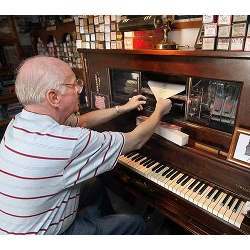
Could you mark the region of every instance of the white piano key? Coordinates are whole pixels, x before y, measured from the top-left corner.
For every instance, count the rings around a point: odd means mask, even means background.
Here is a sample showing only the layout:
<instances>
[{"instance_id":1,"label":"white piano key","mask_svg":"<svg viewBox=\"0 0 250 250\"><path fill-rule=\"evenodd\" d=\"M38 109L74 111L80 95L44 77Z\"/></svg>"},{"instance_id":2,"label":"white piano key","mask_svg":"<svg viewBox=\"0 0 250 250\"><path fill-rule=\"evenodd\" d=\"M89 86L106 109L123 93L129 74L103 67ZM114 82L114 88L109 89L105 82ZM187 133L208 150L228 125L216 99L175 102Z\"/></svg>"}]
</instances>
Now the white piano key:
<instances>
[{"instance_id":1,"label":"white piano key","mask_svg":"<svg viewBox=\"0 0 250 250\"><path fill-rule=\"evenodd\" d=\"M203 184L198 190L194 192L193 190L193 194L190 195L188 199L190 202L194 203L195 198L199 195L198 193L199 191L203 186L204 185L206 184ZM199 183L196 185L197 186Z\"/></svg>"},{"instance_id":2,"label":"white piano key","mask_svg":"<svg viewBox=\"0 0 250 250\"><path fill-rule=\"evenodd\" d=\"M220 201L223 196L224 198L223 193L223 191L214 202L213 200L210 204L209 203L208 210L209 212L213 213L213 209L217 206Z\"/></svg>"},{"instance_id":3,"label":"white piano key","mask_svg":"<svg viewBox=\"0 0 250 250\"><path fill-rule=\"evenodd\" d=\"M187 178L187 175L181 182L176 184L172 189L173 192L177 194L179 194L179 191L184 187L182 186L181 185L182 181L185 181L183 180Z\"/></svg>"},{"instance_id":4,"label":"white piano key","mask_svg":"<svg viewBox=\"0 0 250 250\"><path fill-rule=\"evenodd\" d=\"M203 208L206 210L208 210L208 206L213 202L213 198L216 194L218 190L219 189L215 189L213 193L211 195L206 201L203 205Z\"/></svg>"},{"instance_id":5,"label":"white piano key","mask_svg":"<svg viewBox=\"0 0 250 250\"><path fill-rule=\"evenodd\" d=\"M166 187L174 180L171 180L169 179L179 171L176 170L172 172L171 175L166 178L164 182L164 187Z\"/></svg>"},{"instance_id":6,"label":"white piano key","mask_svg":"<svg viewBox=\"0 0 250 250\"><path fill-rule=\"evenodd\" d=\"M223 207L222 202L227 195L226 193L222 192L214 202L213 197L217 194L217 188L209 198L206 197L209 192L214 188L209 185L200 195L199 192L206 184L201 185L198 190L194 191L195 187L199 185L200 181L195 184L191 189L187 189L196 179L192 178L189 180L182 187L182 183L188 176L179 183L176 182L185 174L164 164L159 165L159 162L155 161L153 165L152 162L148 162L145 167L142 162L147 159L153 161L153 160L146 156L136 161L133 158L141 154L136 151L128 156L122 155L119 158L119 162L125 165L134 171L148 179L162 186L166 189L174 193L192 203L197 205L205 210L238 227L240 227L245 215L241 213L245 202L241 202L236 212L233 209L239 199L235 199L230 209L227 207L233 197L231 195ZM162 167L163 166L165 167L157 173L157 169ZM162 174L169 170L163 177ZM166 177L171 171L171 175L166 178ZM159 167L153 171L153 170L157 166ZM176 175L172 180L170 178ZM152 165L153 166L148 166L148 163Z\"/></svg>"},{"instance_id":7,"label":"white piano key","mask_svg":"<svg viewBox=\"0 0 250 250\"><path fill-rule=\"evenodd\" d=\"M185 184L180 186L180 188L178 188L176 193L180 195L180 197L182 192L189 184L190 186L190 183L192 179L191 177ZM185 180L186 182L186 179Z\"/></svg>"},{"instance_id":8,"label":"white piano key","mask_svg":"<svg viewBox=\"0 0 250 250\"><path fill-rule=\"evenodd\" d=\"M234 210L229 219L229 221L230 223L235 225L236 220L239 215L240 214L245 203L246 202L241 201L241 202L237 210L235 212Z\"/></svg>"},{"instance_id":9,"label":"white piano key","mask_svg":"<svg viewBox=\"0 0 250 250\"><path fill-rule=\"evenodd\" d=\"M180 192L180 196L184 198L185 198L185 194L189 191L188 186L196 179L192 178L183 186L183 189L178 192Z\"/></svg>"},{"instance_id":10,"label":"white piano key","mask_svg":"<svg viewBox=\"0 0 250 250\"><path fill-rule=\"evenodd\" d=\"M227 206L230 201L233 197L231 195L227 201L223 207L222 205L222 207L219 211L217 215L219 217L223 219L223 217L225 213L228 209L228 207Z\"/></svg>"},{"instance_id":11,"label":"white piano key","mask_svg":"<svg viewBox=\"0 0 250 250\"><path fill-rule=\"evenodd\" d=\"M233 213L233 209L236 204L238 200L239 199L235 199L235 200L232 205L230 209L227 210L223 217L224 220L229 221L229 219L232 213Z\"/></svg>"},{"instance_id":12,"label":"white piano key","mask_svg":"<svg viewBox=\"0 0 250 250\"><path fill-rule=\"evenodd\" d=\"M218 214L218 213L222 207L222 202L227 195L226 193L222 193L222 195L219 202L218 201L217 205L213 208L212 213L217 216Z\"/></svg>"},{"instance_id":13,"label":"white piano key","mask_svg":"<svg viewBox=\"0 0 250 250\"><path fill-rule=\"evenodd\" d=\"M208 187L205 191L201 198L197 201L197 205L201 207L202 208L204 204L207 200L206 195L207 197L207 194L214 188L210 186L208 186Z\"/></svg>"},{"instance_id":14,"label":"white piano key","mask_svg":"<svg viewBox=\"0 0 250 250\"><path fill-rule=\"evenodd\" d=\"M187 186L187 190L189 190L185 193L184 198L188 200L189 196L193 194L193 193L192 189L199 183L197 182L190 190ZM195 179L194 179L195 181L197 180ZM193 183L192 181L191 185Z\"/></svg>"},{"instance_id":15,"label":"white piano key","mask_svg":"<svg viewBox=\"0 0 250 250\"><path fill-rule=\"evenodd\" d=\"M134 167L138 169L140 171L145 172L146 168L147 167L143 166L141 162L142 162L148 157L145 157L140 160L134 163Z\"/></svg>"},{"instance_id":16,"label":"white piano key","mask_svg":"<svg viewBox=\"0 0 250 250\"><path fill-rule=\"evenodd\" d=\"M151 179L152 180L156 182L156 184L159 178L160 178L162 173L166 170L168 169L168 167L164 167L161 171L157 173L155 172L150 175Z\"/></svg>"},{"instance_id":17,"label":"white piano key","mask_svg":"<svg viewBox=\"0 0 250 250\"><path fill-rule=\"evenodd\" d=\"M240 210L236 219L234 223L235 226L239 228L240 228L242 222L245 216L244 215L242 212L243 212L243 208L245 203L244 201L240 207Z\"/></svg>"},{"instance_id":18,"label":"white piano key","mask_svg":"<svg viewBox=\"0 0 250 250\"><path fill-rule=\"evenodd\" d=\"M193 199L193 203L197 205L198 205L198 201L206 194L207 194L207 191L209 187L208 185L201 194L197 193L199 194ZM206 185L205 183L202 187L202 189L204 185Z\"/></svg>"},{"instance_id":19,"label":"white piano key","mask_svg":"<svg viewBox=\"0 0 250 250\"><path fill-rule=\"evenodd\" d=\"M163 186L164 186L164 184L166 180L166 176L167 174L163 176L161 175L158 180L158 184ZM167 171L166 169L162 174L166 171ZM169 170L170 169L172 168L167 169ZM173 170L171 170L171 171L172 171ZM160 184L160 183L161 183L162 184Z\"/></svg>"},{"instance_id":20,"label":"white piano key","mask_svg":"<svg viewBox=\"0 0 250 250\"><path fill-rule=\"evenodd\" d=\"M174 186L178 184L175 182L185 174L181 173L177 175L172 181L173 182L169 182L168 185L168 189L172 191L173 191L173 188L176 187Z\"/></svg>"},{"instance_id":21,"label":"white piano key","mask_svg":"<svg viewBox=\"0 0 250 250\"><path fill-rule=\"evenodd\" d=\"M160 163L156 163L153 165L148 169L147 169L145 173L148 179L153 180L153 178L155 175L156 174L154 170L153 172L153 168L159 164Z\"/></svg>"}]
</instances>

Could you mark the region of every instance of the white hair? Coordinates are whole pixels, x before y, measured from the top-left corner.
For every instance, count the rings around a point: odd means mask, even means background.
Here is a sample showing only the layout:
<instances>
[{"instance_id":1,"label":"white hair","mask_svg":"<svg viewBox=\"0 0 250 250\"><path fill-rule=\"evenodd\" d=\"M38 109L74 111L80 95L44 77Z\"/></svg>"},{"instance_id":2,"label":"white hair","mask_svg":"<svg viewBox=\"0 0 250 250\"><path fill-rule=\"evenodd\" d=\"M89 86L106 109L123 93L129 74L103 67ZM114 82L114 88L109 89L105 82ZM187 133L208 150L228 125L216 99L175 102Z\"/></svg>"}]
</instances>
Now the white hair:
<instances>
[{"instance_id":1,"label":"white hair","mask_svg":"<svg viewBox=\"0 0 250 250\"><path fill-rule=\"evenodd\" d=\"M16 94L19 100L23 105L38 104L42 103L44 101L47 91L51 89L60 90L61 85L65 80L66 75L65 72L71 70L68 64L59 59L52 57L40 56L36 56L28 59L24 61L22 65L19 67L18 72L15 83L15 88Z\"/></svg>"}]
</instances>

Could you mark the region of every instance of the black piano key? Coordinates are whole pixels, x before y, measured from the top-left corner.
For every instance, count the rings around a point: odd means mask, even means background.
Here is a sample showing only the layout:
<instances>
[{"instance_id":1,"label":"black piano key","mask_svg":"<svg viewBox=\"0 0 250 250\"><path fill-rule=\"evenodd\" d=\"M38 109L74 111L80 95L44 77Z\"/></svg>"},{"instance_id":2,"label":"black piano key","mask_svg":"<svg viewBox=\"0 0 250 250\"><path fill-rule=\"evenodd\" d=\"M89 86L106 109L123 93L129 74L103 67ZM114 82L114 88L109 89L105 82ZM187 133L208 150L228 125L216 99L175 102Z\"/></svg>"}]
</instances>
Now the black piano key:
<instances>
[{"instance_id":1,"label":"black piano key","mask_svg":"<svg viewBox=\"0 0 250 250\"><path fill-rule=\"evenodd\" d=\"M168 169L162 173L162 176L164 176L168 173L174 169L170 168Z\"/></svg>"},{"instance_id":2,"label":"black piano key","mask_svg":"<svg viewBox=\"0 0 250 250\"><path fill-rule=\"evenodd\" d=\"M133 161L137 162L144 158L146 156L140 155L141 156L136 159Z\"/></svg>"},{"instance_id":3,"label":"black piano key","mask_svg":"<svg viewBox=\"0 0 250 250\"><path fill-rule=\"evenodd\" d=\"M184 186L191 178L192 177L188 177L182 181L181 186Z\"/></svg>"},{"instance_id":4,"label":"black piano key","mask_svg":"<svg viewBox=\"0 0 250 250\"><path fill-rule=\"evenodd\" d=\"M200 194L200 195L205 191L208 186L206 183L199 191L198 194Z\"/></svg>"},{"instance_id":5,"label":"black piano key","mask_svg":"<svg viewBox=\"0 0 250 250\"><path fill-rule=\"evenodd\" d=\"M153 171L155 171L163 164L159 163L155 166L154 167L152 170Z\"/></svg>"},{"instance_id":6,"label":"black piano key","mask_svg":"<svg viewBox=\"0 0 250 250\"><path fill-rule=\"evenodd\" d=\"M140 164L143 164L149 160L150 160L148 157L147 158L140 162Z\"/></svg>"},{"instance_id":7,"label":"black piano key","mask_svg":"<svg viewBox=\"0 0 250 250\"><path fill-rule=\"evenodd\" d=\"M152 160L148 158L147 158L146 159L140 162L140 164L144 166L144 164L146 164L150 162Z\"/></svg>"},{"instance_id":8,"label":"black piano key","mask_svg":"<svg viewBox=\"0 0 250 250\"><path fill-rule=\"evenodd\" d=\"M143 164L146 168L148 168L152 166L155 162L155 161L151 159L151 160Z\"/></svg>"},{"instance_id":9,"label":"black piano key","mask_svg":"<svg viewBox=\"0 0 250 250\"><path fill-rule=\"evenodd\" d=\"M233 211L236 212L239 207L240 204L242 200L239 199L235 206L234 205Z\"/></svg>"},{"instance_id":10,"label":"black piano key","mask_svg":"<svg viewBox=\"0 0 250 250\"><path fill-rule=\"evenodd\" d=\"M216 188L212 188L209 193L208 193L206 197L209 199L211 196L216 190Z\"/></svg>"},{"instance_id":11,"label":"black piano key","mask_svg":"<svg viewBox=\"0 0 250 250\"><path fill-rule=\"evenodd\" d=\"M176 171L175 169L171 169L173 170L171 171L164 177L168 178L173 175Z\"/></svg>"},{"instance_id":12,"label":"black piano key","mask_svg":"<svg viewBox=\"0 0 250 250\"><path fill-rule=\"evenodd\" d=\"M194 180L188 187L189 191L190 190L198 183L198 180Z\"/></svg>"},{"instance_id":13,"label":"black piano key","mask_svg":"<svg viewBox=\"0 0 250 250\"><path fill-rule=\"evenodd\" d=\"M193 191L196 192L197 192L200 187L205 183L201 182L199 184L194 187Z\"/></svg>"},{"instance_id":14,"label":"black piano key","mask_svg":"<svg viewBox=\"0 0 250 250\"><path fill-rule=\"evenodd\" d=\"M143 163L141 163L141 165L146 166L153 160L151 159L149 159Z\"/></svg>"},{"instance_id":15,"label":"black piano key","mask_svg":"<svg viewBox=\"0 0 250 250\"><path fill-rule=\"evenodd\" d=\"M133 152L126 153L125 156L128 157L129 157L139 152L131 151Z\"/></svg>"},{"instance_id":16,"label":"black piano key","mask_svg":"<svg viewBox=\"0 0 250 250\"><path fill-rule=\"evenodd\" d=\"M132 157L131 156L131 160L135 160L141 158L141 155L140 154Z\"/></svg>"},{"instance_id":17,"label":"black piano key","mask_svg":"<svg viewBox=\"0 0 250 250\"><path fill-rule=\"evenodd\" d=\"M176 182L178 184L184 180L187 176L185 173L184 175L179 178Z\"/></svg>"},{"instance_id":18,"label":"black piano key","mask_svg":"<svg viewBox=\"0 0 250 250\"><path fill-rule=\"evenodd\" d=\"M150 168L152 166L156 163L157 163L157 162L153 160L154 161L152 161L145 167Z\"/></svg>"},{"instance_id":19,"label":"black piano key","mask_svg":"<svg viewBox=\"0 0 250 250\"><path fill-rule=\"evenodd\" d=\"M223 191L219 189L215 195L214 194L213 201L217 201L216 200L222 192Z\"/></svg>"},{"instance_id":20,"label":"black piano key","mask_svg":"<svg viewBox=\"0 0 250 250\"><path fill-rule=\"evenodd\" d=\"M224 198L222 202L222 205L223 207L229 198L230 196L228 193L225 198Z\"/></svg>"},{"instance_id":21,"label":"black piano key","mask_svg":"<svg viewBox=\"0 0 250 250\"><path fill-rule=\"evenodd\" d=\"M234 197L233 197L228 204L227 207L230 209L236 198Z\"/></svg>"},{"instance_id":22,"label":"black piano key","mask_svg":"<svg viewBox=\"0 0 250 250\"><path fill-rule=\"evenodd\" d=\"M170 177L170 180L172 180L180 174L180 172L178 171Z\"/></svg>"},{"instance_id":23,"label":"black piano key","mask_svg":"<svg viewBox=\"0 0 250 250\"><path fill-rule=\"evenodd\" d=\"M160 165L162 166L155 171L157 173L158 173L165 168L167 167L164 165Z\"/></svg>"}]
</instances>

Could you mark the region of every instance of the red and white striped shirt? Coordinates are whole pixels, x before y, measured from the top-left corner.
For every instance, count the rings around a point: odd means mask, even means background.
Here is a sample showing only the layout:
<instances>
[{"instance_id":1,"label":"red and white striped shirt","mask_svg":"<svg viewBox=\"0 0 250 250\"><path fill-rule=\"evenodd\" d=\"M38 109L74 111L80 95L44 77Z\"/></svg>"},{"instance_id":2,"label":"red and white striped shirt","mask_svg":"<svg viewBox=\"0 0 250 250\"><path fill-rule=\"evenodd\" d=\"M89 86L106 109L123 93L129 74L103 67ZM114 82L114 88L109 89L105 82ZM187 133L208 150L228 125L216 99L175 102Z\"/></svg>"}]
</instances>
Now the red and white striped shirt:
<instances>
[{"instance_id":1,"label":"red and white striped shirt","mask_svg":"<svg viewBox=\"0 0 250 250\"><path fill-rule=\"evenodd\" d=\"M0 234L13 234L17 235L36 234L59 234L65 231L71 224L74 220L78 206L79 198L80 183L87 179L91 178L104 172L113 169L123 148L124 140L122 133L116 132L105 132L101 133L83 128L75 128L58 124L55 120L48 116L34 113L24 110L9 123L0 146Z\"/></svg>"}]
</instances>

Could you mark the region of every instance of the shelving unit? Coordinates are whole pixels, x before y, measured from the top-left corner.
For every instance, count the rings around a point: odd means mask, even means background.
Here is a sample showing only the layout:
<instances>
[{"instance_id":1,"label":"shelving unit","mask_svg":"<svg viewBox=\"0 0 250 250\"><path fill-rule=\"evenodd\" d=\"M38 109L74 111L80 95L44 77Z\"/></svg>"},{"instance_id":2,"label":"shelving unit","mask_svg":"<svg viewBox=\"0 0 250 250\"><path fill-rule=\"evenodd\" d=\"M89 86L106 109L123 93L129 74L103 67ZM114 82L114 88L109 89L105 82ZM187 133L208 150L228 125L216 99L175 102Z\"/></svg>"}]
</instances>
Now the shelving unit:
<instances>
[{"instance_id":1,"label":"shelving unit","mask_svg":"<svg viewBox=\"0 0 250 250\"><path fill-rule=\"evenodd\" d=\"M5 63L0 69L0 80L13 79L15 74L14 70L16 66L23 58L23 53L22 48L20 44L19 38L17 33L16 24L14 16L7 16L2 18L6 18L6 26L9 30L9 33L1 33L1 30L0 33L0 45L3 49L3 54L5 58L6 62ZM6 86L4 91L0 94L0 105L2 109L2 111L7 108L9 104L17 103L18 101L14 91L14 87L12 86ZM0 132L5 129L10 120L11 119L4 116L4 118L0 118ZM8 60L8 56L12 56L5 51L6 47L12 47L13 57L17 58L16 64L11 64L14 63Z\"/></svg>"},{"instance_id":2,"label":"shelving unit","mask_svg":"<svg viewBox=\"0 0 250 250\"><path fill-rule=\"evenodd\" d=\"M64 34L71 34L71 35L75 41L75 25L74 21L70 21L72 22L68 22L37 30L35 30L32 32L33 44L33 49L36 55L38 52L36 46L37 39L40 38L44 45L46 46L49 38L49 36L53 36L56 39L57 43L62 42ZM77 78L85 79L84 72L84 71L85 70L74 67L71 67L75 74L76 74Z\"/></svg>"}]
</instances>

